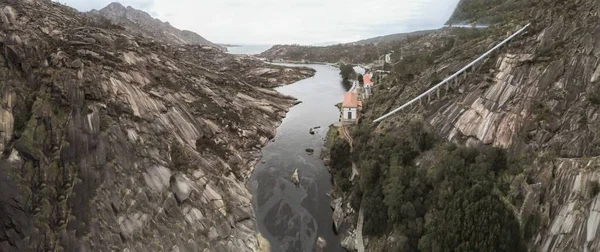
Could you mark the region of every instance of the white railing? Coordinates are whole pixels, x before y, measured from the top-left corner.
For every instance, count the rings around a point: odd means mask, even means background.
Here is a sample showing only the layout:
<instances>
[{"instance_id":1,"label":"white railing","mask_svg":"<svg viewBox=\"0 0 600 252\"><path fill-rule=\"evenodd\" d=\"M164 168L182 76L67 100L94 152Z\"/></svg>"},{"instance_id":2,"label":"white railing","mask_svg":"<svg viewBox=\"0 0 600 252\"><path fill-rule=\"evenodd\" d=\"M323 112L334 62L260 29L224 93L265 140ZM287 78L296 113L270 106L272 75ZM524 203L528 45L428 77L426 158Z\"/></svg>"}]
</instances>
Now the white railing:
<instances>
[{"instance_id":1,"label":"white railing","mask_svg":"<svg viewBox=\"0 0 600 252\"><path fill-rule=\"evenodd\" d=\"M374 120L375 123L380 121L407 107L425 96L430 93L434 91L468 69L481 60L500 47L516 36L522 32L531 25L529 23L519 30L507 38L485 53L452 75L442 81L430 89L413 99L403 105L384 115Z\"/></svg>"}]
</instances>

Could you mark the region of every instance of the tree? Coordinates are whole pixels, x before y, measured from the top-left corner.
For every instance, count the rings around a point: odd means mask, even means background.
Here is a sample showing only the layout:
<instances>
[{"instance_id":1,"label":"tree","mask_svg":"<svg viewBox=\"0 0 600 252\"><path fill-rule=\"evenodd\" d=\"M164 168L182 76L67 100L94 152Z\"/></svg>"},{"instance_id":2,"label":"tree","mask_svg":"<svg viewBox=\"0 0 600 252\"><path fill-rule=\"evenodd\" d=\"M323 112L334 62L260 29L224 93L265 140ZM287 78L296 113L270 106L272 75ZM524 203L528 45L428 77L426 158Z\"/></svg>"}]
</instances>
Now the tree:
<instances>
[{"instance_id":1,"label":"tree","mask_svg":"<svg viewBox=\"0 0 600 252\"><path fill-rule=\"evenodd\" d=\"M350 80L356 78L356 73L352 65L348 64L341 63L340 68L340 74L342 77L342 82L344 85L349 87L350 85Z\"/></svg>"},{"instance_id":2,"label":"tree","mask_svg":"<svg viewBox=\"0 0 600 252\"><path fill-rule=\"evenodd\" d=\"M350 147L349 143L344 140L340 138L336 138L331 148L330 153L332 172L332 174L336 188L344 192L352 190L352 185L350 181L350 177L352 172L351 167L352 166L350 153Z\"/></svg>"},{"instance_id":3,"label":"tree","mask_svg":"<svg viewBox=\"0 0 600 252\"><path fill-rule=\"evenodd\" d=\"M487 149L479 150L474 148L458 147L453 144L439 150L437 162L431 168L435 172L429 172L428 177L435 188L430 196L433 203L429 210L431 218L425 228L426 232L418 241L419 251L524 251L524 245L521 236L519 224L512 213L492 191L495 183L495 169L503 170L506 165L506 156L503 150L497 149Z\"/></svg>"},{"instance_id":4,"label":"tree","mask_svg":"<svg viewBox=\"0 0 600 252\"><path fill-rule=\"evenodd\" d=\"M428 232L419 242L419 251L526 251L520 235L519 225L512 214L495 195L491 194L491 186L478 184L468 189L459 191L455 194L450 203L440 211L436 211L432 221L427 228Z\"/></svg>"},{"instance_id":5,"label":"tree","mask_svg":"<svg viewBox=\"0 0 600 252\"><path fill-rule=\"evenodd\" d=\"M403 203L402 199L406 188L405 184L402 181L403 177L405 177L404 171L404 167L399 165L399 159L398 154L393 154L390 163L390 168L389 172L384 189L384 195L385 193L384 201L388 208L389 219L393 222L397 222L401 221L402 217L400 210Z\"/></svg>"},{"instance_id":6,"label":"tree","mask_svg":"<svg viewBox=\"0 0 600 252\"><path fill-rule=\"evenodd\" d=\"M340 170L351 166L351 155L350 146L348 142L341 138L335 138L335 139L330 151L330 155L332 167L335 170Z\"/></svg>"}]
</instances>

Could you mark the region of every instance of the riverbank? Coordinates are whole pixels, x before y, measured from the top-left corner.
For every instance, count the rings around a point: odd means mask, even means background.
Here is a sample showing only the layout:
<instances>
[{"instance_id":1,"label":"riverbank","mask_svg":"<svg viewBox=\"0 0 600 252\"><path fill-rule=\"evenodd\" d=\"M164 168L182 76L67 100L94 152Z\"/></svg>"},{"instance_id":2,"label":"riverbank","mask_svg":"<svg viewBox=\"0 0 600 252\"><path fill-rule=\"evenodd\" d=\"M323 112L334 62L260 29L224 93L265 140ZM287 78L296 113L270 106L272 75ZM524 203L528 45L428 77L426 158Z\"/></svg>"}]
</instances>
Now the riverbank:
<instances>
[{"instance_id":1,"label":"riverbank","mask_svg":"<svg viewBox=\"0 0 600 252\"><path fill-rule=\"evenodd\" d=\"M343 176L349 174L342 172L336 172L334 167L332 167L333 163L331 154L332 148L338 148L340 147L335 145L340 145L346 141L342 135L341 128L332 124L329 126L321 158L327 166L329 171L332 175L333 190L330 194L331 198L333 199L330 206L333 212L334 229L338 235L341 244L347 251L357 251L358 246L357 227L357 218L358 208L355 209L351 204L350 199L351 194L346 192L341 188L344 183L352 182L351 177L341 178L335 176Z\"/></svg>"},{"instance_id":2,"label":"riverbank","mask_svg":"<svg viewBox=\"0 0 600 252\"><path fill-rule=\"evenodd\" d=\"M316 71L310 67L310 74L305 76L303 79L299 79L295 82L291 82L287 79L279 80L283 83L271 89L265 88L261 88L262 92L275 96L282 97L290 101L289 103L283 103L278 106L282 111L279 118L275 121L267 131L269 132L266 138L262 136L259 140L259 144L255 147L259 147L259 151L253 151L251 154L253 158L250 158L247 164L248 169L247 169L241 174L242 180L246 183L246 187L252 194L252 190L249 186L252 175L254 174L255 168L260 162L262 158L262 149L266 147L269 143L273 142L277 134L277 129L283 122L291 108L301 103L301 101L297 98L277 91L277 87L281 87L294 84L301 81L314 77ZM271 243L260 232L257 227L255 227L256 231L255 237L258 243L258 251L263 252L271 252ZM255 134L258 132L242 132L242 135L250 135ZM308 67L294 66L290 66L299 69L309 69ZM256 221L256 212L253 210L253 216Z\"/></svg>"},{"instance_id":3,"label":"riverbank","mask_svg":"<svg viewBox=\"0 0 600 252\"><path fill-rule=\"evenodd\" d=\"M331 177L320 158L327 133L327 126L339 120L339 110L332 105L338 102L346 91L341 84L339 69L326 65L300 65L317 69L315 76L290 85L279 87L276 91L296 98L302 102L290 109L276 131L276 136L261 150L262 158L257 164L248 186L253 196L253 204L258 230L270 244L272 251L308 251L314 249L318 238L322 237L326 242L326 251L344 251L340 244L339 239L332 229L333 221L333 212L330 208L331 198L326 194L332 190ZM297 168L301 182L297 186L290 181L290 177ZM314 135L308 132L312 127ZM307 153L307 149L313 150Z\"/></svg>"}]
</instances>

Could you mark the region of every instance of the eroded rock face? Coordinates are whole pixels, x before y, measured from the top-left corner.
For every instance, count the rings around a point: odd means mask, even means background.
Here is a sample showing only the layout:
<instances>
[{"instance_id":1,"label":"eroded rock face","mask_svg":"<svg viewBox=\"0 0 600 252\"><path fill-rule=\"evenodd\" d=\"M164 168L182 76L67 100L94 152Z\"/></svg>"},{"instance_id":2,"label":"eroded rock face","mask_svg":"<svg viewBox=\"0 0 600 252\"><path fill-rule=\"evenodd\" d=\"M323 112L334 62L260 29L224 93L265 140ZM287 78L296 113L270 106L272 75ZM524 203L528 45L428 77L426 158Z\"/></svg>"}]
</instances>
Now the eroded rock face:
<instances>
[{"instance_id":1,"label":"eroded rock face","mask_svg":"<svg viewBox=\"0 0 600 252\"><path fill-rule=\"evenodd\" d=\"M527 90L533 87L524 81L523 73L517 73L513 72L517 66L532 60L533 56L529 54L517 55L507 54L500 57L496 66L498 70L495 75L492 84L481 92L473 92L462 97L463 99L442 108L441 113L434 116L431 120L432 124L442 129L450 129L450 132L445 132L448 136L448 140L453 140L457 136L474 138L485 144L492 145L496 147L507 148L512 144L513 137L520 129L528 111L524 111L524 107L505 106L508 101L522 95L526 98ZM448 128L447 123L451 123Z\"/></svg>"},{"instance_id":2,"label":"eroded rock face","mask_svg":"<svg viewBox=\"0 0 600 252\"><path fill-rule=\"evenodd\" d=\"M243 182L250 172L261 148L274 134L276 126L295 101L268 88L306 78L314 73L303 69L266 65L253 58L241 58L199 46L173 46L154 42L106 24L99 24L72 9L50 1L12 1L0 3L0 48L0 98L0 231L0 247L5 251L45 250L84 251L256 251L259 246L255 234L251 197ZM274 75L254 76L255 69L272 68ZM280 81L269 83L271 77Z\"/></svg>"},{"instance_id":3,"label":"eroded rock face","mask_svg":"<svg viewBox=\"0 0 600 252\"><path fill-rule=\"evenodd\" d=\"M582 251L593 251L599 246L598 239L598 233L600 229L599 209L600 197L598 197L598 184L600 180L600 171L596 170L600 161L597 157L594 158L569 159L560 158L551 163L543 163L538 165L538 169L545 184L554 184L546 193L557 196L546 201L538 206L542 213L543 219L546 220L547 230L536 237L535 244L543 251L563 251L577 248Z\"/></svg>"},{"instance_id":4,"label":"eroded rock face","mask_svg":"<svg viewBox=\"0 0 600 252\"><path fill-rule=\"evenodd\" d=\"M191 31L184 30L180 30L172 26L167 22L163 22L154 18L146 12L133 8L130 6L126 7L116 1L99 10L93 10L87 13L86 14L94 18L103 17L116 24L123 26L133 32L137 32L161 41L165 43L170 43L178 45L193 44L209 46L217 49L224 50L225 48L211 42L199 35Z\"/></svg>"}]
</instances>

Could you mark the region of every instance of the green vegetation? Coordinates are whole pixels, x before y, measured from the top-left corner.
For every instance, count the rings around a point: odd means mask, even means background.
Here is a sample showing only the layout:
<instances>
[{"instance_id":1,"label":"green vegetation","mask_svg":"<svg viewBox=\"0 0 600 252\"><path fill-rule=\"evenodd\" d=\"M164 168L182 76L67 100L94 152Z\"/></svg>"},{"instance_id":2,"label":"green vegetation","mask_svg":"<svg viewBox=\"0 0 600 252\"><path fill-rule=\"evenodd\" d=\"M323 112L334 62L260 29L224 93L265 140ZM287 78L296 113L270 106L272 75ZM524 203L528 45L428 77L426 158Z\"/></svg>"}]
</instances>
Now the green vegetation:
<instances>
[{"instance_id":1,"label":"green vegetation","mask_svg":"<svg viewBox=\"0 0 600 252\"><path fill-rule=\"evenodd\" d=\"M191 157L187 150L178 141L174 139L171 144L170 149L171 163L170 168L176 171L186 171L190 169Z\"/></svg>"},{"instance_id":2,"label":"green vegetation","mask_svg":"<svg viewBox=\"0 0 600 252\"><path fill-rule=\"evenodd\" d=\"M545 121L549 120L552 116L552 112L550 108L549 108L541 102L539 101L535 101L532 105L532 114L534 114L535 115L537 120L540 121Z\"/></svg>"},{"instance_id":3,"label":"green vegetation","mask_svg":"<svg viewBox=\"0 0 600 252\"><path fill-rule=\"evenodd\" d=\"M513 0L461 0L458 4L454 12L446 24L454 24L465 23L469 24L475 22L478 24L493 24L505 22L510 20L514 21L518 17L527 17L526 12L521 15L514 15L513 13L526 10L526 8L532 6L535 2L531 1Z\"/></svg>"},{"instance_id":4,"label":"green vegetation","mask_svg":"<svg viewBox=\"0 0 600 252\"><path fill-rule=\"evenodd\" d=\"M350 80L355 79L356 77L356 73L354 70L353 66L349 64L343 64L343 62L340 66L340 74L342 77L342 84L347 87L350 88L351 86Z\"/></svg>"},{"instance_id":5,"label":"green vegetation","mask_svg":"<svg viewBox=\"0 0 600 252\"><path fill-rule=\"evenodd\" d=\"M592 181L590 187L590 198L592 198L598 195L599 192L600 194L600 183L597 181Z\"/></svg>"},{"instance_id":6,"label":"green vegetation","mask_svg":"<svg viewBox=\"0 0 600 252\"><path fill-rule=\"evenodd\" d=\"M587 96L588 100L594 105L600 105L600 92L598 91L594 91L587 94Z\"/></svg>"},{"instance_id":7,"label":"green vegetation","mask_svg":"<svg viewBox=\"0 0 600 252\"><path fill-rule=\"evenodd\" d=\"M350 179L352 172L351 168L352 166L351 160L348 158L350 155L350 145L344 138L338 137L333 140L333 143L330 149L331 165L331 172L334 179L334 183L338 189L342 191L346 191L351 190L352 186L349 179Z\"/></svg>"},{"instance_id":8,"label":"green vegetation","mask_svg":"<svg viewBox=\"0 0 600 252\"><path fill-rule=\"evenodd\" d=\"M280 59L296 61L306 60L310 62L329 62L333 63L337 62L356 63L364 63L371 62L377 59L379 55L377 51L382 49L371 44L367 45L359 45L337 44L339 45L323 46L311 46L289 45L276 45L259 55L269 59Z\"/></svg>"},{"instance_id":9,"label":"green vegetation","mask_svg":"<svg viewBox=\"0 0 600 252\"><path fill-rule=\"evenodd\" d=\"M508 195L510 190L509 185L522 170L521 166L509 160L504 150L490 147L478 148L470 148L438 142L419 117L404 123L402 127L389 128L375 134L371 125L363 123L357 125L353 132L355 147L352 157L358 165L360 175L358 183L352 187L347 185L343 179L349 177L351 163L343 158L348 155L349 147L344 141L333 143L331 158L336 188L350 195L353 208L362 205L365 213L364 235L376 236L392 234L396 239L380 249L387 251L525 251L521 227L513 212L497 194ZM535 230L539 224L539 215L532 215L525 229ZM520 200L511 197L508 204Z\"/></svg>"},{"instance_id":10,"label":"green vegetation","mask_svg":"<svg viewBox=\"0 0 600 252\"><path fill-rule=\"evenodd\" d=\"M413 114L404 115L377 126L372 125L366 120L361 122L353 129L354 147L351 159L359 169L359 177L349 187L344 179L351 171L351 163L343 159L347 154L343 141L336 144L336 154L331 153L332 169L336 189L350 197L350 203L355 210L362 207L365 214L364 233L370 239L384 243L368 248L377 251L526 251L526 242L536 235L540 226L548 224L536 206L536 199L532 197L527 198L530 168L525 170L528 158L511 156L504 150L487 146L469 147L447 143L436 138L422 118L407 119ZM389 90L372 96L363 109L366 118L385 113L426 87L437 83L488 49L492 41L505 36L510 27L499 26L486 29L456 28L444 29L448 36L407 39L400 45L402 53L392 54L393 70L382 82L379 90ZM521 11L518 1L497 1L463 0L453 18L458 22L475 21L479 24L505 21L487 13L493 10L502 10L512 14ZM483 81L491 75L489 70L495 68L498 55L492 54L467 77ZM537 120L551 119L553 114L549 105L540 102L532 105L532 112ZM589 190L590 195L600 192L600 186Z\"/></svg>"},{"instance_id":11,"label":"green vegetation","mask_svg":"<svg viewBox=\"0 0 600 252\"><path fill-rule=\"evenodd\" d=\"M414 49L415 53L404 53L402 60L398 59L393 59L394 62L398 62L393 66L393 74L397 80L404 83L409 82L415 79L424 71L435 64L435 62L444 58L445 54L452 51L452 49L461 45L467 41L473 42L476 40L484 37L485 31L480 29L462 28L453 28L452 33L454 36L437 39L431 49L424 52ZM476 58L467 57L461 60L472 60ZM431 80L435 79L439 80L441 79L435 76ZM456 58L455 54L449 56ZM398 53L393 56L400 56Z\"/></svg>"},{"instance_id":12,"label":"green vegetation","mask_svg":"<svg viewBox=\"0 0 600 252\"><path fill-rule=\"evenodd\" d=\"M458 23L466 21L474 21L480 19L486 15L488 10L505 2L505 0L461 0L458 4L453 14L446 24L451 24Z\"/></svg>"}]
</instances>

